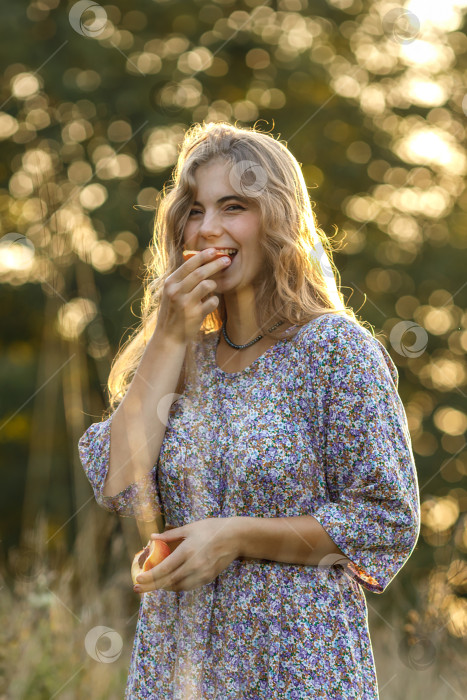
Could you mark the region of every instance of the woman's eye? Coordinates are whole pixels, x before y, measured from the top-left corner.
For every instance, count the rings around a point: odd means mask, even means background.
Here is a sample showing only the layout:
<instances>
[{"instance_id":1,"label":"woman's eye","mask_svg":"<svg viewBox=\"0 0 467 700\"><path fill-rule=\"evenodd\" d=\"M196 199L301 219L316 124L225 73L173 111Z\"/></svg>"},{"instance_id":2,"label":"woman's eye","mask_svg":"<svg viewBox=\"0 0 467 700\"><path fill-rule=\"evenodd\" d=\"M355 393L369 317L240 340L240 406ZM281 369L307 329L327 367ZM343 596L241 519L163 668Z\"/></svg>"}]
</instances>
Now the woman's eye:
<instances>
[{"instance_id":1,"label":"woman's eye","mask_svg":"<svg viewBox=\"0 0 467 700\"><path fill-rule=\"evenodd\" d=\"M233 208L235 209L244 210L246 209L240 205L231 205L226 208L226 211ZM190 216L194 214L203 213L199 210L193 209L191 209L189 215Z\"/></svg>"}]
</instances>

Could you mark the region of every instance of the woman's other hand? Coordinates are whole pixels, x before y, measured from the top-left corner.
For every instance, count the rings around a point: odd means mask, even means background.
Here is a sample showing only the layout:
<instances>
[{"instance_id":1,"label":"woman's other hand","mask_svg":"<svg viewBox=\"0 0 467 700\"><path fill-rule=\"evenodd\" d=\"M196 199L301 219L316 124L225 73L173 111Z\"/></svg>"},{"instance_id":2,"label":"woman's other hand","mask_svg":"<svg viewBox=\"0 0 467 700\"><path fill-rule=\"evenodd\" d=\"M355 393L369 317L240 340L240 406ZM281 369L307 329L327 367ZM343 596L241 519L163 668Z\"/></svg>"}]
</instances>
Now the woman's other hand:
<instances>
[{"instance_id":1,"label":"woman's other hand","mask_svg":"<svg viewBox=\"0 0 467 700\"><path fill-rule=\"evenodd\" d=\"M164 533L151 535L151 539L161 539L172 549L172 543L179 542L168 557L151 569L138 575L135 592L143 593L159 589L174 591L192 590L211 582L238 557L238 549L235 525L235 517L227 518L210 518L197 521L181 527L167 529Z\"/></svg>"}]
</instances>

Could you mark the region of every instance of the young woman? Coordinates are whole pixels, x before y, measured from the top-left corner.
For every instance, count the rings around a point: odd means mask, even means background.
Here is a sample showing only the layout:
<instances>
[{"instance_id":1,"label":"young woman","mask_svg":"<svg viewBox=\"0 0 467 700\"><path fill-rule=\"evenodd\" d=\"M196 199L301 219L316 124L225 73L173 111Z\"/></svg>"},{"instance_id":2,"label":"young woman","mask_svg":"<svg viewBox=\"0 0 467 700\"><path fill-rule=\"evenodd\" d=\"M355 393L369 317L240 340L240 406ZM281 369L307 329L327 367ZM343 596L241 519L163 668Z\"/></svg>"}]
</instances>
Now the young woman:
<instances>
[{"instance_id":1,"label":"young woman","mask_svg":"<svg viewBox=\"0 0 467 700\"><path fill-rule=\"evenodd\" d=\"M193 125L186 133L170 190L160 203L145 284L142 323L115 359L109 378L110 416L90 426L79 442L80 456L99 505L122 515L150 520L164 518L165 531L150 536L174 543L170 556L140 577L136 589L142 596L125 698L169 699L314 698L374 700L378 694L363 588L381 594L411 556L420 531L420 506L417 477L404 408L398 394L398 372L387 350L344 304L327 236L317 227L301 169L288 149L269 134L220 122ZM229 249L227 260L215 259L213 249ZM198 251L184 262L183 250Z\"/></svg>"}]
</instances>

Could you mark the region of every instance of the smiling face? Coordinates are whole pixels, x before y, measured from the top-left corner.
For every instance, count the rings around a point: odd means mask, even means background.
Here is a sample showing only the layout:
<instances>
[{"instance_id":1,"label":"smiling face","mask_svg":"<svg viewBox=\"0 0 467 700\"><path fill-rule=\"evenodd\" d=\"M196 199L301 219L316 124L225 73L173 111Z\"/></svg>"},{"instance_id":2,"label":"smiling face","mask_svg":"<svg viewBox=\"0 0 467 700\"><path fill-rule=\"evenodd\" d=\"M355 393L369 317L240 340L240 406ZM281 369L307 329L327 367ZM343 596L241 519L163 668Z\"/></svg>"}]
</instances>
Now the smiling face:
<instances>
[{"instance_id":1,"label":"smiling face","mask_svg":"<svg viewBox=\"0 0 467 700\"><path fill-rule=\"evenodd\" d=\"M257 203L249 201L233 188L229 178L232 166L224 160L216 159L198 167L195 173L196 184L195 199L184 229L184 250L201 250L209 247L226 248L236 248L238 252L228 267L212 276L218 283L217 293L226 294L231 290L237 291L250 285L260 273L263 262L264 253L260 244L261 211Z\"/></svg>"}]
</instances>

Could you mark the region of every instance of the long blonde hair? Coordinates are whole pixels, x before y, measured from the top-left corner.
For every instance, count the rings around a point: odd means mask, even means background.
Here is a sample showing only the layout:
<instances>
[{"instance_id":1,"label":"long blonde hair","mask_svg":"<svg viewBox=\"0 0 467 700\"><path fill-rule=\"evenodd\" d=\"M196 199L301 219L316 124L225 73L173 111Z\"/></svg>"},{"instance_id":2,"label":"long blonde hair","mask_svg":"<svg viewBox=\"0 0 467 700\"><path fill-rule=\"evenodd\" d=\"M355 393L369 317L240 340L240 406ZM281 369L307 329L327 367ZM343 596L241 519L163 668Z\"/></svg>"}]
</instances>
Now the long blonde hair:
<instances>
[{"instance_id":1,"label":"long blonde hair","mask_svg":"<svg viewBox=\"0 0 467 700\"><path fill-rule=\"evenodd\" d=\"M164 187L156 215L153 238L149 246L150 258L146 264L143 282L144 294L141 309L141 322L119 350L114 358L108 380L110 411L114 410L124 397L150 338L155 329L165 280L183 263L183 231L196 195L196 167L218 157L231 165L230 181L236 192L258 203L261 213L261 237L265 258L264 273L255 284L258 327L262 329L271 325L271 319L289 322L297 327L291 337L305 324L324 313L341 313L362 326L351 308L347 308L340 289L340 275L333 261L330 240L317 225L300 165L287 147L272 136L253 127L238 127L227 122L219 121L192 125L185 133L171 182ZM223 295L219 293L219 303L216 309L205 317L198 335L200 341L205 334L220 330L226 314ZM261 332L281 340L285 334Z\"/></svg>"}]
</instances>

